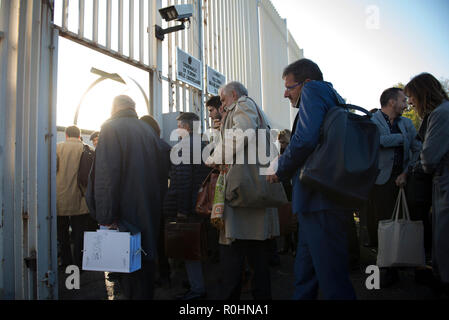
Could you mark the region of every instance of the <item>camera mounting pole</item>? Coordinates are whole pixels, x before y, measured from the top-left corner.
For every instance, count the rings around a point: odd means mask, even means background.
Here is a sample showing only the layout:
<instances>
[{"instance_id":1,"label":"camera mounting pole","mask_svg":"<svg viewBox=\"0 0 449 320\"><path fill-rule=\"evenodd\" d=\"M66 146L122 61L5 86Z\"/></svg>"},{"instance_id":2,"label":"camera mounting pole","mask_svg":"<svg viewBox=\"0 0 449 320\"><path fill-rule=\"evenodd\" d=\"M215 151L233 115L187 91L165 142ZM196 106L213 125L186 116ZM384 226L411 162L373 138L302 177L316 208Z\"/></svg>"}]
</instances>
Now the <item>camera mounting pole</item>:
<instances>
[{"instance_id":1,"label":"camera mounting pole","mask_svg":"<svg viewBox=\"0 0 449 320\"><path fill-rule=\"evenodd\" d=\"M155 25L155 34L156 38L162 41L165 39L164 35L167 34L178 31L180 31L185 29L185 22L183 21L181 25L179 25L165 29L157 25Z\"/></svg>"}]
</instances>

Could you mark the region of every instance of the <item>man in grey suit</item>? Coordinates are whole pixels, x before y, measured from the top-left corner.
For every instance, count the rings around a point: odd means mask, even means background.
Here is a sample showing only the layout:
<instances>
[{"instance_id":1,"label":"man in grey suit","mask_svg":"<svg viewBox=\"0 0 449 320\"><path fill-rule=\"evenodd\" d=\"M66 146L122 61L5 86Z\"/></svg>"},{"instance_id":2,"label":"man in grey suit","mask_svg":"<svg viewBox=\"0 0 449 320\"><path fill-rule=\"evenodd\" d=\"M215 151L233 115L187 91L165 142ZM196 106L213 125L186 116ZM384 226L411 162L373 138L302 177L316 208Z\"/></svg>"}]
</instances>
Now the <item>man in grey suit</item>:
<instances>
[{"instance_id":1,"label":"man in grey suit","mask_svg":"<svg viewBox=\"0 0 449 320\"><path fill-rule=\"evenodd\" d=\"M380 143L379 166L380 172L377 178L376 183L372 191L372 199L375 205L376 219L376 226L380 220L390 219L392 215L400 187L404 187L407 181L407 177L409 170L418 159L422 144L417 138L417 132L411 120L402 116L403 112L407 106L407 99L402 89L396 88L389 88L383 92L380 99L381 109L373 115L372 120L378 127L380 131ZM381 286L385 287L390 285L398 280L397 270L389 268L381 272Z\"/></svg>"}]
</instances>

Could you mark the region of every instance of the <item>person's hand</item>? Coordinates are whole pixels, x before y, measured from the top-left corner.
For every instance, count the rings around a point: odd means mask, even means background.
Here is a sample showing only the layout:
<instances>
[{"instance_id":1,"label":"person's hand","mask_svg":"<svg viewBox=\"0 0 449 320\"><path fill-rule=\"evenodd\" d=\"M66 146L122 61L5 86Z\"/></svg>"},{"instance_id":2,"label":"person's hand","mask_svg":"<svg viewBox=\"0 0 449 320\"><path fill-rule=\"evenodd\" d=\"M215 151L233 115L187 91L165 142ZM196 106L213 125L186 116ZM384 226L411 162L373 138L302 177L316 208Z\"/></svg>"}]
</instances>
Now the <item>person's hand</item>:
<instances>
[{"instance_id":1,"label":"person's hand","mask_svg":"<svg viewBox=\"0 0 449 320\"><path fill-rule=\"evenodd\" d=\"M280 182L280 181L276 174L272 174L274 175L268 175L266 178L266 180L270 183L276 183Z\"/></svg>"},{"instance_id":2,"label":"person's hand","mask_svg":"<svg viewBox=\"0 0 449 320\"><path fill-rule=\"evenodd\" d=\"M213 128L216 129L220 129L221 125L221 120L219 119L214 119L213 122Z\"/></svg>"},{"instance_id":3,"label":"person's hand","mask_svg":"<svg viewBox=\"0 0 449 320\"><path fill-rule=\"evenodd\" d=\"M118 224L115 222L109 225L101 225L109 229L110 230L117 230L118 228Z\"/></svg>"},{"instance_id":4,"label":"person's hand","mask_svg":"<svg viewBox=\"0 0 449 320\"><path fill-rule=\"evenodd\" d=\"M188 215L178 212L177 215L177 220L180 221L186 221L188 217L186 216Z\"/></svg>"},{"instance_id":5,"label":"person's hand","mask_svg":"<svg viewBox=\"0 0 449 320\"><path fill-rule=\"evenodd\" d=\"M209 167L214 169L219 168L219 165L215 164L214 160L212 156L209 156L205 163L205 165Z\"/></svg>"},{"instance_id":6,"label":"person's hand","mask_svg":"<svg viewBox=\"0 0 449 320\"><path fill-rule=\"evenodd\" d=\"M400 187L404 187L406 185L407 177L407 173L403 173L397 177L396 181L395 181L397 186Z\"/></svg>"}]
</instances>

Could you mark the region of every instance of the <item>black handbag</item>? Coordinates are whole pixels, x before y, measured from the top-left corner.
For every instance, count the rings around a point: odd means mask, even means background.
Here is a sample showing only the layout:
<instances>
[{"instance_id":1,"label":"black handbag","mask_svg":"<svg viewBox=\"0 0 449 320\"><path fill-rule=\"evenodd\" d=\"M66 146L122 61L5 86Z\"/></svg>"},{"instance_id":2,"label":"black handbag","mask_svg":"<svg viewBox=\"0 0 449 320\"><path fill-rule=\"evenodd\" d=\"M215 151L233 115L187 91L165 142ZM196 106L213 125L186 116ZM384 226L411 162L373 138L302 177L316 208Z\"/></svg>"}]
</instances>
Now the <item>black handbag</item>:
<instances>
[{"instance_id":1,"label":"black handbag","mask_svg":"<svg viewBox=\"0 0 449 320\"><path fill-rule=\"evenodd\" d=\"M336 107L330 109L326 115L321 128L319 144L306 161L301 171L299 180L308 186L322 193L330 199L347 208L360 208L368 199L369 193L375 182L379 173L378 163L380 143L380 135L378 127L371 119L372 114L358 106L344 104L340 101ZM364 115L358 115L349 110L353 109L364 113Z\"/></svg>"}]
</instances>

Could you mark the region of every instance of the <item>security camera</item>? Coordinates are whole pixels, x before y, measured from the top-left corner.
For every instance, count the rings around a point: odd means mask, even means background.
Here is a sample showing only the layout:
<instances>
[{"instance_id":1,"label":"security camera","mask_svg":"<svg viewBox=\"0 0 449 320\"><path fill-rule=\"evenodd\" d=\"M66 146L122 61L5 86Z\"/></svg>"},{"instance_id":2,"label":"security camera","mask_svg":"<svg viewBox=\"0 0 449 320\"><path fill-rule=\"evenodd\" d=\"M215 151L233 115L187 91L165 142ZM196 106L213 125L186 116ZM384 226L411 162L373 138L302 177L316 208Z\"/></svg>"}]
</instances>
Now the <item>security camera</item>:
<instances>
[{"instance_id":1,"label":"security camera","mask_svg":"<svg viewBox=\"0 0 449 320\"><path fill-rule=\"evenodd\" d=\"M159 10L160 14L161 14L162 18L168 22L174 20L175 20L183 22L187 21L193 14L193 5L191 4L181 4L179 5L175 5L163 8Z\"/></svg>"},{"instance_id":2,"label":"security camera","mask_svg":"<svg viewBox=\"0 0 449 320\"><path fill-rule=\"evenodd\" d=\"M156 38L162 41L164 40L164 35L170 33L183 30L185 29L185 22L190 21L190 17L192 17L193 13L193 5L189 4L184 4L180 5L175 5L160 9L159 11L163 19L167 21L167 22L175 20L181 22L181 25L178 25L165 29L155 24L155 34Z\"/></svg>"}]
</instances>

